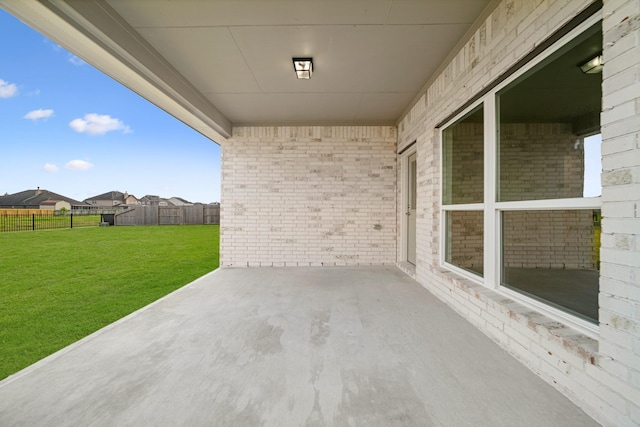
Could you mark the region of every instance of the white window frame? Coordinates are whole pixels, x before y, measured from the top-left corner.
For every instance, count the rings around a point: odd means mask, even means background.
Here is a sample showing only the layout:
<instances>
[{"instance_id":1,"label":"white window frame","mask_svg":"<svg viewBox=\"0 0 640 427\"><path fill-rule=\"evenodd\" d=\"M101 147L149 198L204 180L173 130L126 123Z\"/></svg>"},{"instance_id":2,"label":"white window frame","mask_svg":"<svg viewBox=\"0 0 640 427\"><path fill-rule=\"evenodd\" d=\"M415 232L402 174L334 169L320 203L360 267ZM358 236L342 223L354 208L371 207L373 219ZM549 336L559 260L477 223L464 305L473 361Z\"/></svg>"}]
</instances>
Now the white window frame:
<instances>
[{"instance_id":1,"label":"white window frame","mask_svg":"<svg viewBox=\"0 0 640 427\"><path fill-rule=\"evenodd\" d=\"M544 314L553 319L568 325L593 338L598 338L600 328L595 324L501 285L500 280L500 268L502 260L500 226L502 212L521 210L572 210L601 209L601 197L536 200L497 202L498 165L497 158L497 95L500 91L588 29L602 20L602 13L599 11L572 30L522 68L497 85L482 97L442 126L439 130L440 138L440 190L441 198L440 227L440 264L474 282L481 284L522 304ZM444 171L443 132L481 104L483 106L484 134L484 203L446 205L442 203L444 187ZM483 275L479 276L446 261L446 214L450 211L471 211L484 211L484 257Z\"/></svg>"},{"instance_id":2,"label":"white window frame","mask_svg":"<svg viewBox=\"0 0 640 427\"><path fill-rule=\"evenodd\" d=\"M472 281L480 284L484 284L483 277L479 276L446 261L447 246L446 237L446 230L447 226L446 215L448 211L485 211L485 203L475 203L446 205L442 204L444 192L444 158L443 141L444 143L443 131L457 121L461 119L479 106L483 106L484 135L485 145L487 140L486 125L487 120L485 112L484 97L475 102L445 125L441 127L439 131L440 153L440 160L439 165L441 173L440 185L441 203L440 224L441 236L439 244L439 251L440 255L439 260L441 265L459 274L463 275ZM483 166L486 175L486 153ZM484 196L486 201L486 177L484 178L485 192ZM486 243L486 227L484 233L485 245ZM485 265L487 255L483 254Z\"/></svg>"}]
</instances>

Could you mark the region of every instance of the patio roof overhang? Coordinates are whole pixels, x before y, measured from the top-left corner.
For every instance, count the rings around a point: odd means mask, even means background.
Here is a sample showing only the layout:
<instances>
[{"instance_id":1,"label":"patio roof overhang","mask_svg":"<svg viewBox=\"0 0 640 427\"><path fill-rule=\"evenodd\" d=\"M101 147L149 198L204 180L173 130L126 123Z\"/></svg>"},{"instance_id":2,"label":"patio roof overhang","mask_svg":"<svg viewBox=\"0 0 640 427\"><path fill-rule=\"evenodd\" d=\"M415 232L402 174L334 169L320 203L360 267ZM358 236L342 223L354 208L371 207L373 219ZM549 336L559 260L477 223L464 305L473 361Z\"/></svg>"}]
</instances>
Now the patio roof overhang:
<instances>
[{"instance_id":1,"label":"patio roof overhang","mask_svg":"<svg viewBox=\"0 0 640 427\"><path fill-rule=\"evenodd\" d=\"M430 81L457 51L499 2L495 0L416 1L408 0L299 1L293 0L178 1L82 0L0 0L0 6L73 53L219 144L230 136L234 125L394 125L427 88ZM290 59L301 56L314 58L314 74L310 80L296 80Z\"/></svg>"}]
</instances>

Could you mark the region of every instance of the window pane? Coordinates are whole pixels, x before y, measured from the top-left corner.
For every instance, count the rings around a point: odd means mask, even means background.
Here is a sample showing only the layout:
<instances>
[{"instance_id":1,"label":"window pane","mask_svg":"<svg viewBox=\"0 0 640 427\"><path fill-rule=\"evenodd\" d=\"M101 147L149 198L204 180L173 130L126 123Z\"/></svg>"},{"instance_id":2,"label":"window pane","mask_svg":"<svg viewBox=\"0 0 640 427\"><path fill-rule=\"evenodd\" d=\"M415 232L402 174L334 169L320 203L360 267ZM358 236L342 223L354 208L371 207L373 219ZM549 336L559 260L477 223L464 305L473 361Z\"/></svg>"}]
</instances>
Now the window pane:
<instances>
[{"instance_id":1,"label":"window pane","mask_svg":"<svg viewBox=\"0 0 640 427\"><path fill-rule=\"evenodd\" d=\"M443 131L443 204L483 203L483 164L483 149L484 137L483 114L482 105Z\"/></svg>"},{"instance_id":2,"label":"window pane","mask_svg":"<svg viewBox=\"0 0 640 427\"><path fill-rule=\"evenodd\" d=\"M602 91L602 72L583 73L579 65L602 54L602 40L601 23L590 29L504 89L498 95L499 137L498 146L499 166L498 201L532 200L566 198L582 198L585 191L585 162L588 154L585 150L584 137L599 132Z\"/></svg>"},{"instance_id":3,"label":"window pane","mask_svg":"<svg viewBox=\"0 0 640 427\"><path fill-rule=\"evenodd\" d=\"M409 157L409 209L417 209L417 163L416 156L415 154Z\"/></svg>"},{"instance_id":4,"label":"window pane","mask_svg":"<svg viewBox=\"0 0 640 427\"><path fill-rule=\"evenodd\" d=\"M598 320L598 308L600 237L600 211L592 210L556 210L552 211L507 211L502 213L503 243L502 247L503 261L502 284L508 287L594 322Z\"/></svg>"},{"instance_id":5,"label":"window pane","mask_svg":"<svg viewBox=\"0 0 640 427\"><path fill-rule=\"evenodd\" d=\"M602 161L601 150L601 134L598 134L585 138L583 142L584 146L585 159L584 178L584 188L583 197L596 197L601 196L602 191L601 182Z\"/></svg>"},{"instance_id":6,"label":"window pane","mask_svg":"<svg viewBox=\"0 0 640 427\"><path fill-rule=\"evenodd\" d=\"M447 222L446 251L446 255L445 259L449 263L482 276L483 268L483 240L484 236L483 223L483 211L448 211L446 215Z\"/></svg>"}]
</instances>

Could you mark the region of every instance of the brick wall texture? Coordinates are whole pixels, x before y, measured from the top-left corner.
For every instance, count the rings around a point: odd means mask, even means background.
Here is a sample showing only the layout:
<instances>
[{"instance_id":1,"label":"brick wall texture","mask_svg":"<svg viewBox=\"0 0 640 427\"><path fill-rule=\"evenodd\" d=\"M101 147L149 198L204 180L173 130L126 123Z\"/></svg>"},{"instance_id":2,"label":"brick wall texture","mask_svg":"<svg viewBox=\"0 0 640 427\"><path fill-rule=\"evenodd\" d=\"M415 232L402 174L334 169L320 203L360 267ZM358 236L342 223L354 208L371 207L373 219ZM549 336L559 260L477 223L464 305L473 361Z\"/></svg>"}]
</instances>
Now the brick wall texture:
<instances>
[{"instance_id":1,"label":"brick wall texture","mask_svg":"<svg viewBox=\"0 0 640 427\"><path fill-rule=\"evenodd\" d=\"M470 123L460 123L450 127L445 133L447 140L445 144L443 164L447 175L444 184L445 203L459 204L470 203L482 203L483 199L484 149L483 128L482 124Z\"/></svg>"},{"instance_id":2,"label":"brick wall texture","mask_svg":"<svg viewBox=\"0 0 640 427\"><path fill-rule=\"evenodd\" d=\"M503 263L504 267L558 269L577 269L598 270L598 256L595 246L598 241L594 225L593 210L546 210L544 211L510 211L504 213L502 231L504 236Z\"/></svg>"},{"instance_id":3,"label":"brick wall texture","mask_svg":"<svg viewBox=\"0 0 640 427\"><path fill-rule=\"evenodd\" d=\"M394 264L396 259L396 218L395 214L396 180L396 127L240 127L233 130L233 136L222 145L221 266L316 266Z\"/></svg>"},{"instance_id":4,"label":"brick wall texture","mask_svg":"<svg viewBox=\"0 0 640 427\"><path fill-rule=\"evenodd\" d=\"M571 125L562 123L528 123L524 124L504 124L500 126L500 155L499 168L500 172L499 201L505 201L582 197L583 191L584 161L584 149L578 137L571 132Z\"/></svg>"},{"instance_id":5,"label":"brick wall texture","mask_svg":"<svg viewBox=\"0 0 640 427\"><path fill-rule=\"evenodd\" d=\"M602 210L603 214L601 251L600 310L600 331L599 344L601 369L595 372L598 381L617 393L618 399L607 402L606 410L612 413L612 418L621 424L640 425L640 2L633 0L605 0L603 12L604 53L602 133L603 137Z\"/></svg>"},{"instance_id":6,"label":"brick wall texture","mask_svg":"<svg viewBox=\"0 0 640 427\"><path fill-rule=\"evenodd\" d=\"M418 168L417 256L416 269L417 280L605 426L640 426L640 236L640 3L636 0L604 0L602 9L604 58L602 112L601 116L603 172L599 332L594 339L545 316L485 286L440 267L440 179L441 139L437 124L489 84L548 37L591 4L592 0L503 0L431 83L426 92L398 123L398 153L415 142ZM573 197L581 191L572 182L556 187L558 197ZM527 184L526 179L517 179L509 184L519 188ZM397 244L402 244L402 230L398 229ZM401 155L397 161L398 169L403 165ZM402 215L402 206L397 206L397 214ZM538 191L537 186L531 186L531 192ZM513 148L519 146L515 137ZM582 167L574 163L568 167Z\"/></svg>"},{"instance_id":7,"label":"brick wall texture","mask_svg":"<svg viewBox=\"0 0 640 427\"><path fill-rule=\"evenodd\" d=\"M484 242L484 236L483 211L453 211L448 213L449 233L450 236L447 243L447 254L445 258L447 262L465 269L480 273L482 272L484 265L484 252L483 248Z\"/></svg>"}]
</instances>

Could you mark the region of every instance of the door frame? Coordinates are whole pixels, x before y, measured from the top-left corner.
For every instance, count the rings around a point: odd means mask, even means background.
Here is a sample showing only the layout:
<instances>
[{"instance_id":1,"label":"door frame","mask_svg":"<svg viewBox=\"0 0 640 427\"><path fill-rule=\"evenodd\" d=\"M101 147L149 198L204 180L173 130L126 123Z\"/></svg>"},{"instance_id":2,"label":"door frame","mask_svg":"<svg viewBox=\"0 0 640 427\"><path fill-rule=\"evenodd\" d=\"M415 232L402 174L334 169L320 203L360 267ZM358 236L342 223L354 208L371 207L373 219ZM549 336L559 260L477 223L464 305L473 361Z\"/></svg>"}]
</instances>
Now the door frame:
<instances>
[{"instance_id":1,"label":"door frame","mask_svg":"<svg viewBox=\"0 0 640 427\"><path fill-rule=\"evenodd\" d=\"M401 185L401 200L398 212L400 219L400 225L401 229L400 238L400 262L410 262L408 259L408 230L409 226L406 211L410 199L409 190L409 158L415 154L417 163L417 149L415 141L399 154L400 158L400 164L402 173L400 187ZM416 237L416 247L417 245L417 235ZM416 187L417 185L417 178L416 180Z\"/></svg>"}]
</instances>

